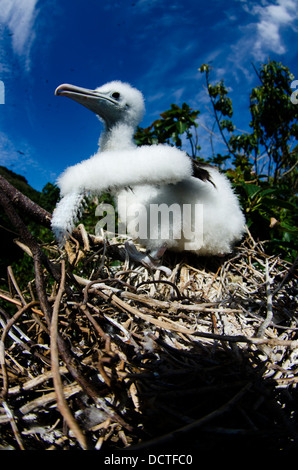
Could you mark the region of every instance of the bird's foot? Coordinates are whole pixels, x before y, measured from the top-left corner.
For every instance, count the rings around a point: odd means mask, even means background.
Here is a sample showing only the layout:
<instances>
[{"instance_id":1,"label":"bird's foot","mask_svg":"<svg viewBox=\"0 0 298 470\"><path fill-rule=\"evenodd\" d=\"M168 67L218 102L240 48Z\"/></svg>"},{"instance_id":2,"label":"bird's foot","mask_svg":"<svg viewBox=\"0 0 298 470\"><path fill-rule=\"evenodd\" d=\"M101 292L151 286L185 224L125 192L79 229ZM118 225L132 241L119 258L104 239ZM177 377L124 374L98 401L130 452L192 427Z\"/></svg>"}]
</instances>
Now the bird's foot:
<instances>
[{"instance_id":1,"label":"bird's foot","mask_svg":"<svg viewBox=\"0 0 298 470\"><path fill-rule=\"evenodd\" d=\"M167 246L163 245L157 249L152 251L149 253L143 253L137 250L135 246L132 241L125 241L125 248L129 258L130 259L136 262L141 263L146 267L152 270L160 270L164 272L168 276L170 276L172 272L170 269L164 266L160 265L161 259L167 248Z\"/></svg>"}]
</instances>

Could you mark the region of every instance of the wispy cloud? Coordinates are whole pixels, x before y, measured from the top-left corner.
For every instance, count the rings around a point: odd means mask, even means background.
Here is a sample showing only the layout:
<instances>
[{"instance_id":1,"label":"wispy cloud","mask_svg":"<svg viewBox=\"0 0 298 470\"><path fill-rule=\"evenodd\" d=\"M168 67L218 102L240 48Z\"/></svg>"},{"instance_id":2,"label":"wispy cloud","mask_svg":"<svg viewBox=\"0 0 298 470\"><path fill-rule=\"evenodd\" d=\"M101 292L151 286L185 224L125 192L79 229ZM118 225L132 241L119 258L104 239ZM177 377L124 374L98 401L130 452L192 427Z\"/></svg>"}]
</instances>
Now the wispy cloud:
<instances>
[{"instance_id":1,"label":"wispy cloud","mask_svg":"<svg viewBox=\"0 0 298 470\"><path fill-rule=\"evenodd\" d=\"M292 27L297 19L298 18L297 5L296 1L292 0L279 0L275 5L257 6L253 10L259 18L257 25L257 39L254 50L255 54L263 56L263 50L270 50L276 52L274 53L282 54L286 52L286 47L282 38L282 31L284 27Z\"/></svg>"},{"instance_id":2,"label":"wispy cloud","mask_svg":"<svg viewBox=\"0 0 298 470\"><path fill-rule=\"evenodd\" d=\"M216 66L217 79L227 76L233 77L238 82L244 78L249 82L255 77L250 61L263 62L266 58L272 54L282 55L288 52L290 46L288 38L289 32L294 31L297 26L298 13L296 0L277 0L273 3L265 0L257 4L253 1L249 0L235 0L240 3L245 13L244 17L239 16L234 35L235 39L228 47L227 43L219 47L208 55L206 59L207 63L212 62L215 56L217 67ZM223 77L218 77L220 71Z\"/></svg>"},{"instance_id":3,"label":"wispy cloud","mask_svg":"<svg viewBox=\"0 0 298 470\"><path fill-rule=\"evenodd\" d=\"M34 23L36 16L36 7L38 0L1 0L0 5L0 22L7 27L11 36L12 46L14 53L24 58L26 68L29 68L30 49L35 36L34 31Z\"/></svg>"},{"instance_id":4,"label":"wispy cloud","mask_svg":"<svg viewBox=\"0 0 298 470\"><path fill-rule=\"evenodd\" d=\"M244 9L249 13L255 17L255 21L248 25L251 33L254 33L250 38L253 38L252 47L252 52L257 60L263 60L267 53L272 51L278 54L284 54L286 51L286 46L283 40L283 33L285 28L295 28L295 23L298 18L297 4L296 0L277 0L274 4L267 2L262 5L254 5L250 2L244 3Z\"/></svg>"}]
</instances>

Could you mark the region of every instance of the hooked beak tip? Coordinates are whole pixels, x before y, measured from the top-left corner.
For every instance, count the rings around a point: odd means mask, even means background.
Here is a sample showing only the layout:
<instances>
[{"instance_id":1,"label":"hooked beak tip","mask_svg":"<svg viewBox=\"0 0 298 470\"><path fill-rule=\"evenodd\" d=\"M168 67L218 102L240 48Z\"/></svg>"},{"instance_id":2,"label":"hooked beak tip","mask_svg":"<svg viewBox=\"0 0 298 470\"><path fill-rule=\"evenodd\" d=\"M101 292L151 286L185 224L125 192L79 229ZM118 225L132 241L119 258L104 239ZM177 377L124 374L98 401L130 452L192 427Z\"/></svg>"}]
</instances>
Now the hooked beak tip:
<instances>
[{"instance_id":1,"label":"hooked beak tip","mask_svg":"<svg viewBox=\"0 0 298 470\"><path fill-rule=\"evenodd\" d=\"M62 92L65 86L63 83L62 85L60 85L56 88L54 93L55 95L56 96L61 94L61 90Z\"/></svg>"}]
</instances>

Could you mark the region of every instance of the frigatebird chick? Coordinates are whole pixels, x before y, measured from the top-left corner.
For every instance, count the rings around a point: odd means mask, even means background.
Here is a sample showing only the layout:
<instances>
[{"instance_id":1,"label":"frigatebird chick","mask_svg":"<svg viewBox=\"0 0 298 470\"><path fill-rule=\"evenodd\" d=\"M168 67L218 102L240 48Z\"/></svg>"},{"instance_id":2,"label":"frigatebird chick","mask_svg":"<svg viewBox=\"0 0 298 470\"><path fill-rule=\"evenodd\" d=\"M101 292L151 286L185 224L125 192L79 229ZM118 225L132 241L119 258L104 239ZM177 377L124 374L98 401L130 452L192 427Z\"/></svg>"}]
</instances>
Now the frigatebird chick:
<instances>
[{"instance_id":1,"label":"frigatebird chick","mask_svg":"<svg viewBox=\"0 0 298 470\"><path fill-rule=\"evenodd\" d=\"M242 237L245 225L245 220L237 198L228 179L214 167L194 164L193 160L183 151L169 145L161 144L137 147L133 138L136 127L141 121L144 113L144 99L142 93L128 84L115 80L93 90L67 84L59 85L54 94L68 97L81 104L96 114L103 123L103 131L100 137L98 152L90 158L66 169L57 182L61 192L61 198L54 211L52 221L52 228L58 242L63 245L69 232L71 233L81 213L87 194L98 195L109 190L115 194L120 218L125 221L130 236L147 249L147 254L138 252L132 242L125 243L127 250L132 258L154 268L158 267L157 262L166 250L195 252L200 255L220 255L228 253L232 250L234 243ZM160 214L156 217L156 209L163 209ZM132 223L137 218L138 223Z\"/></svg>"}]
</instances>

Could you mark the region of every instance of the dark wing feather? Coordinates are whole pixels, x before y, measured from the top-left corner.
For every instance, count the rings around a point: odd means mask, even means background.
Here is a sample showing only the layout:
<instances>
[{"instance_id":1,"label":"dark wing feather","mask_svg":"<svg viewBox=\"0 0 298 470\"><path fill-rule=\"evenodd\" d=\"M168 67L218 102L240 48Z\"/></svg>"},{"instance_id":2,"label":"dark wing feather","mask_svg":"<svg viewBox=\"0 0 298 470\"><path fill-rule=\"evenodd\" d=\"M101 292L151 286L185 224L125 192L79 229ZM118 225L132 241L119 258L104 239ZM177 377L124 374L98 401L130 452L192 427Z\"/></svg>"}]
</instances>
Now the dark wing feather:
<instances>
[{"instance_id":1,"label":"dark wing feather","mask_svg":"<svg viewBox=\"0 0 298 470\"><path fill-rule=\"evenodd\" d=\"M195 177L205 182L207 181L213 184L210 174L208 170L209 169L207 168L212 166L204 163L201 163L196 160L192 159L193 175Z\"/></svg>"}]
</instances>

